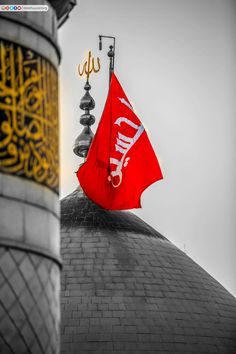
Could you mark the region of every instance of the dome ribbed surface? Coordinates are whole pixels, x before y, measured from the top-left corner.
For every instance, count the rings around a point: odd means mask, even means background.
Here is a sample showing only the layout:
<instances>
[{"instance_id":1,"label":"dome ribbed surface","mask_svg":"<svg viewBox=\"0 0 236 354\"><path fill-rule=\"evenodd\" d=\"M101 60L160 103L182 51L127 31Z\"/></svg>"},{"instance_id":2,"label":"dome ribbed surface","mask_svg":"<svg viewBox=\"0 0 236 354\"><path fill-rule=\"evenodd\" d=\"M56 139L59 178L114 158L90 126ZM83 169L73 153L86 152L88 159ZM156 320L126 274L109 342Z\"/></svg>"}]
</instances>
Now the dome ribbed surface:
<instances>
[{"instance_id":1,"label":"dome ribbed surface","mask_svg":"<svg viewBox=\"0 0 236 354\"><path fill-rule=\"evenodd\" d=\"M198 265L159 233L130 212L106 211L100 208L87 199L79 188L78 189L61 201L61 250L63 262L61 293L62 318L61 331L61 353L105 353L133 354L150 353L203 353L236 354L236 299Z\"/></svg>"}]
</instances>

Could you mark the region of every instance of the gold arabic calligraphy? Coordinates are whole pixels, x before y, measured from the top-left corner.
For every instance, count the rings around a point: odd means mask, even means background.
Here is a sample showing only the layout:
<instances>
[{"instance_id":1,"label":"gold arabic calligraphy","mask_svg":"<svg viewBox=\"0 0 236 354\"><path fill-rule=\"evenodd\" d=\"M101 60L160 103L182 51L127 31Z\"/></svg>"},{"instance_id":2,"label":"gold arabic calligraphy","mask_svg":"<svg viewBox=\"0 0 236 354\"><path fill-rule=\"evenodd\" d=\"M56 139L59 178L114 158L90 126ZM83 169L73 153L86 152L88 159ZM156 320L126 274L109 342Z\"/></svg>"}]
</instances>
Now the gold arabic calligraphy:
<instances>
[{"instance_id":1,"label":"gold arabic calligraphy","mask_svg":"<svg viewBox=\"0 0 236 354\"><path fill-rule=\"evenodd\" d=\"M93 71L95 73L99 72L100 68L100 60L101 59L97 58L97 70L95 67L94 57L92 57L92 54L90 50L88 53L88 58L85 62L81 71L80 64L78 66L78 72L80 76L83 76L85 73L87 81L89 80L90 75Z\"/></svg>"},{"instance_id":2,"label":"gold arabic calligraphy","mask_svg":"<svg viewBox=\"0 0 236 354\"><path fill-rule=\"evenodd\" d=\"M20 46L6 41L0 40L0 171L21 176L45 185L58 193L58 92L57 73L54 67L46 60L29 49Z\"/></svg>"}]
</instances>

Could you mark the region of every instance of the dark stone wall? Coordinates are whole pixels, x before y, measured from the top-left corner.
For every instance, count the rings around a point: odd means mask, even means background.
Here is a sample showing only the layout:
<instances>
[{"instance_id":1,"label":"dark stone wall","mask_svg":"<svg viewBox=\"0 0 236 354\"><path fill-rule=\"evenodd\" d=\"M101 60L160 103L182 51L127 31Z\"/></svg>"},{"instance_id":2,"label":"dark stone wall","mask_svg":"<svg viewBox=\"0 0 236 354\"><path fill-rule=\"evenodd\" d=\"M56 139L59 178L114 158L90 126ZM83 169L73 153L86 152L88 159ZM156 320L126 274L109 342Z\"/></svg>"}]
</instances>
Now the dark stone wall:
<instances>
[{"instance_id":1,"label":"dark stone wall","mask_svg":"<svg viewBox=\"0 0 236 354\"><path fill-rule=\"evenodd\" d=\"M63 268L61 284L61 308L62 314L61 337L61 353L118 353L122 354L135 353L210 353L231 354L236 353L236 300L215 280L184 253L157 233L147 235L147 226L141 220L129 213L124 213L124 225L117 226L115 212L104 211L90 202L81 192L76 191L61 202L61 250L63 261ZM99 214L103 220L103 227L99 230L98 226ZM91 220L89 226L83 225L87 214ZM121 212L117 212L117 216L122 224ZM69 213L74 226L69 222ZM112 229L111 219L116 227ZM132 219L134 231L131 231ZM126 223L130 227L125 230Z\"/></svg>"}]
</instances>

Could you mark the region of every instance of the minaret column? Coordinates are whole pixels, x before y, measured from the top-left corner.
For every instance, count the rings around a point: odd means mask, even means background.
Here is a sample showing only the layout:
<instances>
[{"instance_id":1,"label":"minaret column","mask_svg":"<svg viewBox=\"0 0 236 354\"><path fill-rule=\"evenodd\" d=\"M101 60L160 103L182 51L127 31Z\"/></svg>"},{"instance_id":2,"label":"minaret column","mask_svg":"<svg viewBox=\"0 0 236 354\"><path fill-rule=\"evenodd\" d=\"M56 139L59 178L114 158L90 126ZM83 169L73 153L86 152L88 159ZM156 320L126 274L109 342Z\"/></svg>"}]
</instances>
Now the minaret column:
<instances>
[{"instance_id":1,"label":"minaret column","mask_svg":"<svg viewBox=\"0 0 236 354\"><path fill-rule=\"evenodd\" d=\"M0 351L4 353L59 353L59 328L60 314L59 310L60 270L58 182L59 178L58 137L58 79L57 68L60 58L60 51L57 44L57 17L54 9L48 1L40 0L40 5L48 5L48 12L0 12L0 19L0 314ZM32 1L20 1L19 4L32 5Z\"/></svg>"}]
</instances>

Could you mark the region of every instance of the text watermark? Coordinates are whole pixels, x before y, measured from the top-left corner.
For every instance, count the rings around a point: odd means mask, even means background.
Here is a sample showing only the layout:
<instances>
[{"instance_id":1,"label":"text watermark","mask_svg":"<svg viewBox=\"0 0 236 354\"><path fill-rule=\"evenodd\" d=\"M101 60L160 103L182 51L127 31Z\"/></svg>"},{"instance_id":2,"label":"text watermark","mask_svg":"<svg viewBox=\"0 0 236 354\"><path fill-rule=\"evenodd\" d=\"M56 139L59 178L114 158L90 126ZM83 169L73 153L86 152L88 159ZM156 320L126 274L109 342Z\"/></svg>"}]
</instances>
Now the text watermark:
<instances>
[{"instance_id":1,"label":"text watermark","mask_svg":"<svg viewBox=\"0 0 236 354\"><path fill-rule=\"evenodd\" d=\"M0 5L0 12L24 12L26 11L31 12L29 11L36 12L44 12L48 11L48 6L46 5Z\"/></svg>"}]
</instances>

